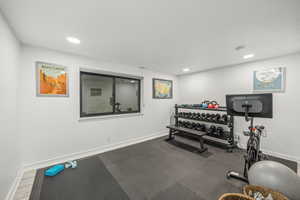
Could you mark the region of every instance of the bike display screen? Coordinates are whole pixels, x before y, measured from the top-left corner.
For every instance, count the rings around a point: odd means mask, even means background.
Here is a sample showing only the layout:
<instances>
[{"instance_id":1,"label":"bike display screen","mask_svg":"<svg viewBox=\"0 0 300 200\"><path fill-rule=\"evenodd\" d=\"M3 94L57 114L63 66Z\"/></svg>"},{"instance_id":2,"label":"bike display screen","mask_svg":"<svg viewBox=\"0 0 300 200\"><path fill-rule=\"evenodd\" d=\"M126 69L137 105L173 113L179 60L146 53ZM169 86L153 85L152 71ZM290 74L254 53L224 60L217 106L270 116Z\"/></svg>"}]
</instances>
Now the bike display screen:
<instances>
[{"instance_id":1,"label":"bike display screen","mask_svg":"<svg viewBox=\"0 0 300 200\"><path fill-rule=\"evenodd\" d=\"M226 101L227 113L228 115L239 116L245 116L247 110L248 116L252 117L265 118L272 118L273 116L273 95L270 93L266 93L264 94L246 94L230 95L226 95Z\"/></svg>"}]
</instances>

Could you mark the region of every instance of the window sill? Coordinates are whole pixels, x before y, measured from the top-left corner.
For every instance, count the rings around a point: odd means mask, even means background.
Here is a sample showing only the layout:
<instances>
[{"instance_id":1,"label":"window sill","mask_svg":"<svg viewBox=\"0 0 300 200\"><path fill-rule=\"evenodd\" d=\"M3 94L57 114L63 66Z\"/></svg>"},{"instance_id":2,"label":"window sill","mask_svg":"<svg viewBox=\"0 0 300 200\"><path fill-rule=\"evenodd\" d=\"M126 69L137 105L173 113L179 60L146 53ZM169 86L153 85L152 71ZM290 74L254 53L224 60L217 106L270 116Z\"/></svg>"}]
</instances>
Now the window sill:
<instances>
[{"instance_id":1,"label":"window sill","mask_svg":"<svg viewBox=\"0 0 300 200\"><path fill-rule=\"evenodd\" d=\"M121 118L125 118L138 116L142 116L145 114L141 113L130 113L128 114L112 115L95 116L91 117L79 117L79 119L78 121L95 120L103 120L108 119Z\"/></svg>"}]
</instances>

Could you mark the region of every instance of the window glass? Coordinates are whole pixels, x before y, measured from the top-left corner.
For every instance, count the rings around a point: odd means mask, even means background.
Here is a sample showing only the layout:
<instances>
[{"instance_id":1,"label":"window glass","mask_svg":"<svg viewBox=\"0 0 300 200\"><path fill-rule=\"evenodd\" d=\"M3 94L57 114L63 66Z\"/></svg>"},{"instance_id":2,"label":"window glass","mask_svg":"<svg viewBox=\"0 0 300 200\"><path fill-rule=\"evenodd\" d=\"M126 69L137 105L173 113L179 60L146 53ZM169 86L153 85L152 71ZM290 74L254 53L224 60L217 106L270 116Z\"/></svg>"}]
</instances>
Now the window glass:
<instances>
[{"instance_id":1,"label":"window glass","mask_svg":"<svg viewBox=\"0 0 300 200\"><path fill-rule=\"evenodd\" d=\"M81 77L81 114L82 116L87 115L104 114L109 113L113 113L113 78L99 75L82 74Z\"/></svg>"},{"instance_id":2,"label":"window glass","mask_svg":"<svg viewBox=\"0 0 300 200\"><path fill-rule=\"evenodd\" d=\"M139 86L140 80L136 80L121 78L116 78L116 94L115 111L118 112L135 112L139 111L139 93L140 89Z\"/></svg>"}]
</instances>

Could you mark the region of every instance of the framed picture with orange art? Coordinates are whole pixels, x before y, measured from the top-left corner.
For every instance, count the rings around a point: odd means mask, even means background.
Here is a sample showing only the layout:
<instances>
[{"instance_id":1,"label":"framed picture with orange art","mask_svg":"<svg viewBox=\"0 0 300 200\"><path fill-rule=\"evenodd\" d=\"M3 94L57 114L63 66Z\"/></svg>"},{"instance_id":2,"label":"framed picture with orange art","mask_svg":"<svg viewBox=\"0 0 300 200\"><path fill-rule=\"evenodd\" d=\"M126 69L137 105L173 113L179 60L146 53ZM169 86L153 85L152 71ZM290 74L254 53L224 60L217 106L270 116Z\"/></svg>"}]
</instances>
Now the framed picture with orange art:
<instances>
[{"instance_id":1,"label":"framed picture with orange art","mask_svg":"<svg viewBox=\"0 0 300 200\"><path fill-rule=\"evenodd\" d=\"M68 77L69 75L66 67L60 65L42 62L36 62L36 70L37 92L37 96L40 97L67 97L69 96L69 92Z\"/></svg>"}]
</instances>

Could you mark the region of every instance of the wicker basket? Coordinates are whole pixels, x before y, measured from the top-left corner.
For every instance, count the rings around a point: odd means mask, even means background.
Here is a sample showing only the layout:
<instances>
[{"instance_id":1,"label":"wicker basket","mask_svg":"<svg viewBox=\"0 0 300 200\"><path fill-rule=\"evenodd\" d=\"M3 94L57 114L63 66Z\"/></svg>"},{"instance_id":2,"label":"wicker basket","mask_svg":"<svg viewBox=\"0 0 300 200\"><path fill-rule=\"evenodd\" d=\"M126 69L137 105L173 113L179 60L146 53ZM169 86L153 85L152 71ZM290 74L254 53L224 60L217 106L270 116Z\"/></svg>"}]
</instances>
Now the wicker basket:
<instances>
[{"instance_id":1,"label":"wicker basket","mask_svg":"<svg viewBox=\"0 0 300 200\"><path fill-rule=\"evenodd\" d=\"M289 199L282 194L278 192L272 190L261 186L251 185L245 185L243 189L243 193L248 196L250 196L249 193L251 190L253 194L255 192L259 192L265 197L266 197L270 194L271 194L274 200L287 200Z\"/></svg>"},{"instance_id":2,"label":"wicker basket","mask_svg":"<svg viewBox=\"0 0 300 200\"><path fill-rule=\"evenodd\" d=\"M254 199L248 196L242 194L236 193L225 193L227 194L223 194L219 199L220 200L254 200Z\"/></svg>"}]
</instances>

